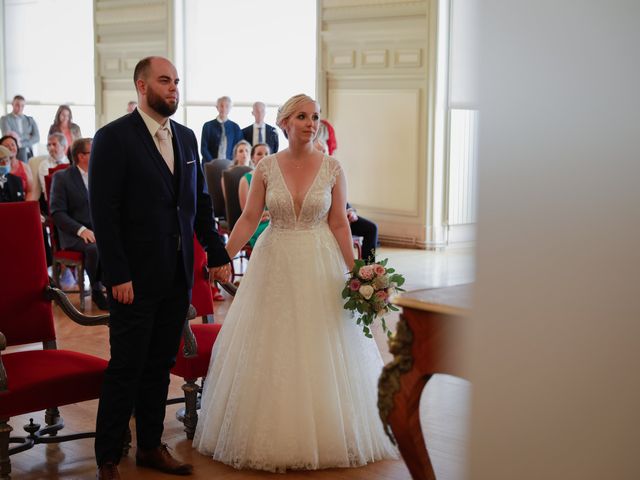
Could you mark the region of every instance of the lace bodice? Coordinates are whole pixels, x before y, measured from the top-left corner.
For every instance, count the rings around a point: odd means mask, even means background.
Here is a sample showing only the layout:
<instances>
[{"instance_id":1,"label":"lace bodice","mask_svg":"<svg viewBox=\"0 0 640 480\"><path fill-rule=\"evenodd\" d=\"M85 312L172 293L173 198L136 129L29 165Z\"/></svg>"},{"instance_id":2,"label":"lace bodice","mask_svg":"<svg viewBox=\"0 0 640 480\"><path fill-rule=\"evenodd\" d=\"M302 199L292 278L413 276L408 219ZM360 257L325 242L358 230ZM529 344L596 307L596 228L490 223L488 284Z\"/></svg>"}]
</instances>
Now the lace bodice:
<instances>
[{"instance_id":1,"label":"lace bodice","mask_svg":"<svg viewBox=\"0 0 640 480\"><path fill-rule=\"evenodd\" d=\"M341 171L341 167L338 161L331 157L325 156L318 172L303 200L297 217L293 198L287 187L275 155L271 155L263 159L256 168L263 174L266 192L266 205L270 212L272 229L304 230L312 228L322 223L326 223L332 197L331 192L337 178Z\"/></svg>"}]
</instances>

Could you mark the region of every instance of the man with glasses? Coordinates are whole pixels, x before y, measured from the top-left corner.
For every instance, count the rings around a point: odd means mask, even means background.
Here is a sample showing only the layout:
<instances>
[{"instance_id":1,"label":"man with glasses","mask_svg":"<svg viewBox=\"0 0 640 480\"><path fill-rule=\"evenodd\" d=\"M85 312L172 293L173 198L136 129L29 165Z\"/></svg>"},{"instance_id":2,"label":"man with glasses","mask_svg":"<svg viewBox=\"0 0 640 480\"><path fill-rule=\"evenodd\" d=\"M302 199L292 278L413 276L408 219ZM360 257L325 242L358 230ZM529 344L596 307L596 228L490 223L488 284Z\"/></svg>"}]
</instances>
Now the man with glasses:
<instances>
[{"instance_id":1,"label":"man with glasses","mask_svg":"<svg viewBox=\"0 0 640 480\"><path fill-rule=\"evenodd\" d=\"M81 138L74 142L71 149L73 165L66 169L55 173L51 186L50 210L54 223L59 233L60 248L82 252L84 256L84 263L91 285L91 298L100 310L108 310L108 304L99 279L99 263L97 247L90 215L88 191L88 169L92 142L92 138Z\"/></svg>"}]
</instances>

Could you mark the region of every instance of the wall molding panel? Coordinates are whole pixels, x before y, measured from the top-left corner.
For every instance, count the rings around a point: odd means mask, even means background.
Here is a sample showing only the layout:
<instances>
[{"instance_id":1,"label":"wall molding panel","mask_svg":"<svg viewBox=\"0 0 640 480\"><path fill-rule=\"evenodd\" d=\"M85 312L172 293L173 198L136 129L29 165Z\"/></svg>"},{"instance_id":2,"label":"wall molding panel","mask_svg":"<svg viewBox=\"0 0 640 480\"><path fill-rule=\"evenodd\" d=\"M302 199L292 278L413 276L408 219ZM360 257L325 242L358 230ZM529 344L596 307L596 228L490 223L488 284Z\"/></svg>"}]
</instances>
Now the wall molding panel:
<instances>
[{"instance_id":1,"label":"wall molding panel","mask_svg":"<svg viewBox=\"0 0 640 480\"><path fill-rule=\"evenodd\" d=\"M428 249L428 210L430 146L429 102L435 82L430 78L429 45L433 40L430 18L433 1L381 0L318 0L318 96L325 116L336 128L338 148L334 156L341 161L348 180L349 200L362 215L375 221L379 227L381 241L386 244Z\"/></svg>"},{"instance_id":2,"label":"wall molding panel","mask_svg":"<svg viewBox=\"0 0 640 480\"><path fill-rule=\"evenodd\" d=\"M133 71L139 59L151 55L159 55L172 58L174 39L173 20L174 0L94 0L94 21L96 81L96 126L99 127L124 114L127 102L137 98L133 82Z\"/></svg>"}]
</instances>

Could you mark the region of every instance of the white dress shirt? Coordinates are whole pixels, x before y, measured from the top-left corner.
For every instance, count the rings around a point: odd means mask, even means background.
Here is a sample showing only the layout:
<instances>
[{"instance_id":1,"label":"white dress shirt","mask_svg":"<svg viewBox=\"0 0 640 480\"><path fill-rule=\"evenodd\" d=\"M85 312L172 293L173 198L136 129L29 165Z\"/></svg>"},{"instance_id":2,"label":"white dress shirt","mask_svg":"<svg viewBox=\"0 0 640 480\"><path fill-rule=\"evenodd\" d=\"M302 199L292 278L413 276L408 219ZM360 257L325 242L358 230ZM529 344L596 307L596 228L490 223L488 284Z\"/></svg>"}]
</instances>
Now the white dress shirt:
<instances>
[{"instance_id":1,"label":"white dress shirt","mask_svg":"<svg viewBox=\"0 0 640 480\"><path fill-rule=\"evenodd\" d=\"M45 176L49 174L49 169L57 166L61 164L68 164L69 162L68 158L64 155L60 160L56 160L50 156L45 159L39 164L38 173L38 177L41 189L45 196L45 199L49 199L46 192L45 180Z\"/></svg>"},{"instance_id":2,"label":"white dress shirt","mask_svg":"<svg viewBox=\"0 0 640 480\"><path fill-rule=\"evenodd\" d=\"M265 123L260 124L254 123L253 126L253 134L252 145L255 145L259 143L266 143L266 130ZM260 129L262 132L262 142L259 141L259 135Z\"/></svg>"}]
</instances>

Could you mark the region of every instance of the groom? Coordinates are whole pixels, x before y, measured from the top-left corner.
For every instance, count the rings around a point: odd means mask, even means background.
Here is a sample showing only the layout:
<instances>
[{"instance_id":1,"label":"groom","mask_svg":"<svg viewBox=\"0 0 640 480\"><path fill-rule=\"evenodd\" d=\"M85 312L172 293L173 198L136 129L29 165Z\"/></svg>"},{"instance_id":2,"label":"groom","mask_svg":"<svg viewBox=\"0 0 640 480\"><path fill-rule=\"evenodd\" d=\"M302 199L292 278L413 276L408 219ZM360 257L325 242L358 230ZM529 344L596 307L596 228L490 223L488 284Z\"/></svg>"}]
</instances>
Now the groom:
<instances>
[{"instance_id":1,"label":"groom","mask_svg":"<svg viewBox=\"0 0 640 480\"><path fill-rule=\"evenodd\" d=\"M211 278L227 281L230 275L229 260L221 239L214 228L211 203L205 189L195 136L191 130L169 119L177 110L179 99L177 70L169 60L159 57L146 57L135 66L134 81L138 96L138 109L104 126L95 135L90 159L89 184L90 205L96 240L107 286L110 308L109 326L111 357L105 376L98 410L95 447L99 479L120 478L117 467L131 414L134 407L137 438L136 461L139 465L178 475L191 474L192 467L175 459L161 442L170 370L174 363L188 309L193 278L193 247L194 229L207 248Z\"/></svg>"}]
</instances>

